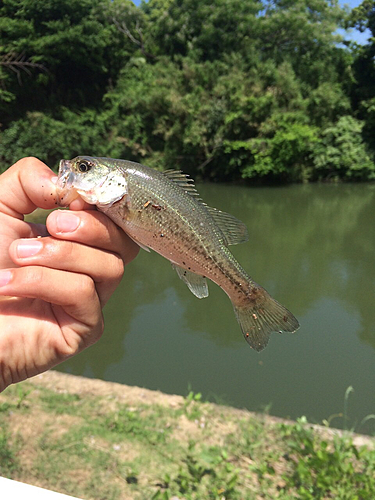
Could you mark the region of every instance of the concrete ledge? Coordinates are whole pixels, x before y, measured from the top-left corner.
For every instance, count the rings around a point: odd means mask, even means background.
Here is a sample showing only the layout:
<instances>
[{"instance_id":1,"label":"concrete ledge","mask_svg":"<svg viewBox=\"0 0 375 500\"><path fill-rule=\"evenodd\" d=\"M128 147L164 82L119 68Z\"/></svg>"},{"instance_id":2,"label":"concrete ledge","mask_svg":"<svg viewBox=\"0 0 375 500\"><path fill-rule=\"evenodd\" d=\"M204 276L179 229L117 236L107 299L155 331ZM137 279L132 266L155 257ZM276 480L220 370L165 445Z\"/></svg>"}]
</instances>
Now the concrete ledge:
<instances>
[{"instance_id":1,"label":"concrete ledge","mask_svg":"<svg viewBox=\"0 0 375 500\"><path fill-rule=\"evenodd\" d=\"M0 496L1 500L15 500L23 498L29 500L82 500L74 497L33 486L6 478L0 477Z\"/></svg>"}]
</instances>

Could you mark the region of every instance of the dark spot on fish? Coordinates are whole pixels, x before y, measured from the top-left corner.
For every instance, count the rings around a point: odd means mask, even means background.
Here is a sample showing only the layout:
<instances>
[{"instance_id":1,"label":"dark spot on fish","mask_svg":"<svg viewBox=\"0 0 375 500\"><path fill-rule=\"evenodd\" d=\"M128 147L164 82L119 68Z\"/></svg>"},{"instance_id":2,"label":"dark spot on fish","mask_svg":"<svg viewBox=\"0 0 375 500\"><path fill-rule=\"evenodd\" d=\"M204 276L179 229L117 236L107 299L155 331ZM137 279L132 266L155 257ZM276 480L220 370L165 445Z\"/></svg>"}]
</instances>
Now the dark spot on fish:
<instances>
[{"instance_id":1,"label":"dark spot on fish","mask_svg":"<svg viewBox=\"0 0 375 500\"><path fill-rule=\"evenodd\" d=\"M152 204L152 207L157 210L159 211L163 208L159 205Z\"/></svg>"},{"instance_id":2,"label":"dark spot on fish","mask_svg":"<svg viewBox=\"0 0 375 500\"><path fill-rule=\"evenodd\" d=\"M287 322L287 318L288 320L287 316L284 316L283 318L284 322Z\"/></svg>"},{"instance_id":3,"label":"dark spot on fish","mask_svg":"<svg viewBox=\"0 0 375 500\"><path fill-rule=\"evenodd\" d=\"M187 265L186 264L183 260L182 264L183 262L183 265Z\"/></svg>"},{"instance_id":4,"label":"dark spot on fish","mask_svg":"<svg viewBox=\"0 0 375 500\"><path fill-rule=\"evenodd\" d=\"M188 270L191 270L191 267L188 267Z\"/></svg>"}]
</instances>

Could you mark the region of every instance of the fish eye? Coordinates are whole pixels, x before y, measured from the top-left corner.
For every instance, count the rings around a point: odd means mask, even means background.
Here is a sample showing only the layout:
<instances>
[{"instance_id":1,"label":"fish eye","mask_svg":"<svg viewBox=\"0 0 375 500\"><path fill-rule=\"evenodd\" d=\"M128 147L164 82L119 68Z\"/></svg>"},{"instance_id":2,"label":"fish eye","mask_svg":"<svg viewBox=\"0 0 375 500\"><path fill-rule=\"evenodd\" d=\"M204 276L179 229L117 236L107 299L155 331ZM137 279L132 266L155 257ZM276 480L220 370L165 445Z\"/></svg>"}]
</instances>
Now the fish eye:
<instances>
[{"instance_id":1,"label":"fish eye","mask_svg":"<svg viewBox=\"0 0 375 500\"><path fill-rule=\"evenodd\" d=\"M88 171L92 168L93 165L90 163L86 161L81 161L78 166L79 171L83 173L87 172Z\"/></svg>"}]
</instances>

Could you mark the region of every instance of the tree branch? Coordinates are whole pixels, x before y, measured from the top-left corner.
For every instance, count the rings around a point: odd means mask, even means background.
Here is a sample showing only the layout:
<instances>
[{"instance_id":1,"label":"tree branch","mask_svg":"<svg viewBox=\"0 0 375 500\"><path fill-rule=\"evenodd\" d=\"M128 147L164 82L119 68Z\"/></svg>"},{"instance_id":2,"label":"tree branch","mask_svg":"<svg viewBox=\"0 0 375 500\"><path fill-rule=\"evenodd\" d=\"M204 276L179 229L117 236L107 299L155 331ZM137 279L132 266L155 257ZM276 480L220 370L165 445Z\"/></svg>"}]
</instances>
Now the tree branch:
<instances>
[{"instance_id":1,"label":"tree branch","mask_svg":"<svg viewBox=\"0 0 375 500\"><path fill-rule=\"evenodd\" d=\"M21 72L23 71L30 76L32 74L30 70L36 68L47 73L47 69L41 64L32 62L26 58L26 57L23 53L19 54L13 53L11 52L0 57L0 66L3 66L9 69L15 73L19 84L22 85Z\"/></svg>"},{"instance_id":2,"label":"tree branch","mask_svg":"<svg viewBox=\"0 0 375 500\"><path fill-rule=\"evenodd\" d=\"M137 32L139 39L135 38L135 37L131 32L127 26L125 22L120 23L113 16L112 18L113 22L120 32L124 33L131 41L139 47L142 53L146 58L155 59L155 56L146 50L144 44L142 31L139 25L138 19L136 22L135 31Z\"/></svg>"}]
</instances>

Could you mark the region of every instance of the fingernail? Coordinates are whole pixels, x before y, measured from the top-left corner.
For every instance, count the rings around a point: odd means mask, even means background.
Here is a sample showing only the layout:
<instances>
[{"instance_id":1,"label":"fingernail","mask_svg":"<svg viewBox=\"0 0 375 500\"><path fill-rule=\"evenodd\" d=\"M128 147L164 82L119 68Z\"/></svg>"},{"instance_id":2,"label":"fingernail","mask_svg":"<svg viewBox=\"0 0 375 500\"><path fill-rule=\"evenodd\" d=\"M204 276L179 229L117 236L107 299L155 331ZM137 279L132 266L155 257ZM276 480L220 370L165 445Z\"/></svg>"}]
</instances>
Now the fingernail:
<instances>
[{"instance_id":1,"label":"fingernail","mask_svg":"<svg viewBox=\"0 0 375 500\"><path fill-rule=\"evenodd\" d=\"M62 233L75 231L78 227L80 223L80 218L73 214L67 211L61 211L57 213L56 222L57 232Z\"/></svg>"},{"instance_id":2,"label":"fingernail","mask_svg":"<svg viewBox=\"0 0 375 500\"><path fill-rule=\"evenodd\" d=\"M7 285L10 281L12 277L12 272L7 270L1 270L0 273L0 287Z\"/></svg>"},{"instance_id":3,"label":"fingernail","mask_svg":"<svg viewBox=\"0 0 375 500\"><path fill-rule=\"evenodd\" d=\"M25 258L30 257L35 255L42 249L43 245L44 244L40 241L36 240L23 240L25 241L20 241L17 245L16 251L17 253L18 258Z\"/></svg>"}]
</instances>

